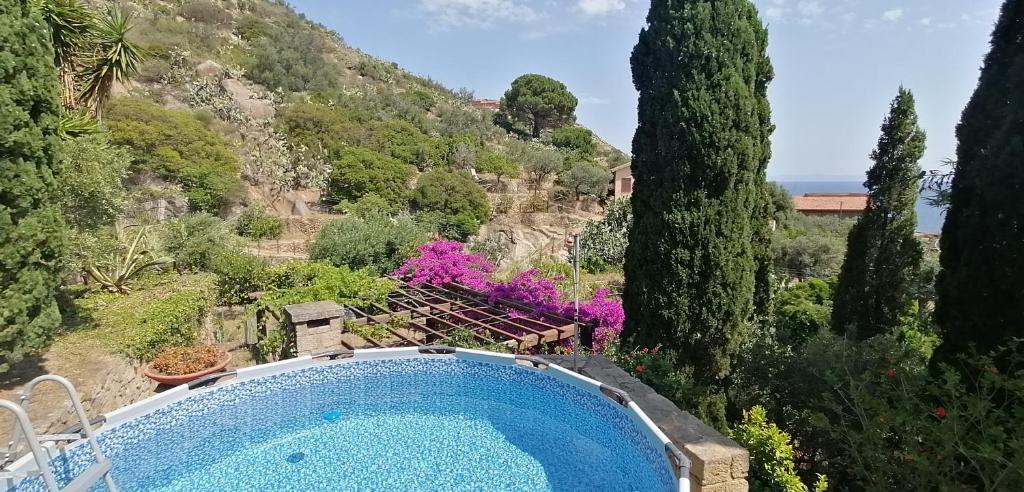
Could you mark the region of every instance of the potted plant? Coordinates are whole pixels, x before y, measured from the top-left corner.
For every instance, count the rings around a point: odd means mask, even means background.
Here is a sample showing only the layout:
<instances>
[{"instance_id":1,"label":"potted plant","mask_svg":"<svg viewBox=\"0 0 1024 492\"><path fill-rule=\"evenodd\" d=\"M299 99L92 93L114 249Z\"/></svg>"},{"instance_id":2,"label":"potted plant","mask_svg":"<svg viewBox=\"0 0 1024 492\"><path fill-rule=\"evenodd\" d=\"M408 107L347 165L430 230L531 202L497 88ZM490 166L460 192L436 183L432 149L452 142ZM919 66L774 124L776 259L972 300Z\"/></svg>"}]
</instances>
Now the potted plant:
<instances>
[{"instance_id":1,"label":"potted plant","mask_svg":"<svg viewBox=\"0 0 1024 492\"><path fill-rule=\"evenodd\" d=\"M218 347L206 345L201 346L179 347L167 348L159 353L144 371L145 375L161 384L172 385L178 385L187 383L209 374L223 370L231 360L231 354Z\"/></svg>"}]
</instances>

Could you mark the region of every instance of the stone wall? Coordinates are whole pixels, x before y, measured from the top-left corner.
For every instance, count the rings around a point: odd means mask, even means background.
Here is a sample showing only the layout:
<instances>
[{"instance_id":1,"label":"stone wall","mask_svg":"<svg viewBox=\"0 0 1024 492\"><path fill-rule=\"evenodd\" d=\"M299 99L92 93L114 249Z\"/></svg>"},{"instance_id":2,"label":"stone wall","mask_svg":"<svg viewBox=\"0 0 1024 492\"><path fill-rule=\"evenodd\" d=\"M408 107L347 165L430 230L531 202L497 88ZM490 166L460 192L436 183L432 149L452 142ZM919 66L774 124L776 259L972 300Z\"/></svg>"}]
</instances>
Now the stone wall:
<instances>
[{"instance_id":1,"label":"stone wall","mask_svg":"<svg viewBox=\"0 0 1024 492\"><path fill-rule=\"evenodd\" d=\"M579 357L579 373L627 392L631 397L659 427L691 460L690 477L690 490L694 492L743 492L748 490L749 453L740 445L676 406L672 402L630 375L603 356ZM573 367L573 356L555 355L546 355L542 357L569 369Z\"/></svg>"}]
</instances>

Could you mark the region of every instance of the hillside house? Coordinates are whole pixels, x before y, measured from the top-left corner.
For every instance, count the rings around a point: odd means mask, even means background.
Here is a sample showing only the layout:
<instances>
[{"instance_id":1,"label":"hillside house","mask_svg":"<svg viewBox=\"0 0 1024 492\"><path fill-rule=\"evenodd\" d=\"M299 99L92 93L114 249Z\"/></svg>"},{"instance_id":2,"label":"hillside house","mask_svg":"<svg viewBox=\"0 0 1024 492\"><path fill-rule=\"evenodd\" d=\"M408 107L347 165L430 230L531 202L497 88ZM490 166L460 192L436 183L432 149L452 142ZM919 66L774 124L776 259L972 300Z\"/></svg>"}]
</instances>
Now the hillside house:
<instances>
[{"instance_id":1,"label":"hillside house","mask_svg":"<svg viewBox=\"0 0 1024 492\"><path fill-rule=\"evenodd\" d=\"M806 215L821 216L833 216L841 218L858 217L864 213L868 203L868 196L864 193L807 193L802 196L793 197L794 209L798 212Z\"/></svg>"},{"instance_id":2,"label":"hillside house","mask_svg":"<svg viewBox=\"0 0 1024 492\"><path fill-rule=\"evenodd\" d=\"M500 108L500 100L490 99L475 99L471 101L472 105L478 108L483 109L490 111L497 112Z\"/></svg>"},{"instance_id":3,"label":"hillside house","mask_svg":"<svg viewBox=\"0 0 1024 492\"><path fill-rule=\"evenodd\" d=\"M626 163L612 169L613 177L612 189L614 198L621 198L630 196L632 194L633 182L630 163Z\"/></svg>"}]
</instances>

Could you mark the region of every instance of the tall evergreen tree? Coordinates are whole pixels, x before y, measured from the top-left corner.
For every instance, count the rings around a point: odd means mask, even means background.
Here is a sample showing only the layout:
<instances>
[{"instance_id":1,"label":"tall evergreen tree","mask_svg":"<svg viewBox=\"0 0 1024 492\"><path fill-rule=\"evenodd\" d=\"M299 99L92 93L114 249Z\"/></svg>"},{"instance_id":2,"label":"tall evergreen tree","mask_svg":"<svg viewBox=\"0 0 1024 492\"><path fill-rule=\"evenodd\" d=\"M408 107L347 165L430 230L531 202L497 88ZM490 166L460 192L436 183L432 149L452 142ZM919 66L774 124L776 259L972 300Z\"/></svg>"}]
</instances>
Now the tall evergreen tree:
<instances>
[{"instance_id":1,"label":"tall evergreen tree","mask_svg":"<svg viewBox=\"0 0 1024 492\"><path fill-rule=\"evenodd\" d=\"M3 52L0 56L0 373L41 345L61 321L54 295L58 283L57 270L62 234L62 224L59 206L54 194L55 185L54 174L58 141L56 133L60 110L53 50L41 17L31 9L28 0L0 0L0 42Z\"/></svg>"},{"instance_id":2,"label":"tall evergreen tree","mask_svg":"<svg viewBox=\"0 0 1024 492\"><path fill-rule=\"evenodd\" d=\"M1024 0L1006 0L992 36L991 49L984 62L977 88L963 113L957 129L958 146L955 173L951 186L950 203L941 237L940 272L937 285L937 320L944 331L943 342L937 351L938 360L949 360L972 344L984 352L1003 344L1011 337L1024 337Z\"/></svg>"},{"instance_id":3,"label":"tall evergreen tree","mask_svg":"<svg viewBox=\"0 0 1024 492\"><path fill-rule=\"evenodd\" d=\"M925 149L925 132L919 127L914 98L911 92L901 87L881 128L881 136L871 158L874 163L867 173L868 206L864 214L849 232L847 252L835 291L832 324L837 331L862 339L894 330L913 305L913 286L923 255L922 245L914 236L917 221L915 209L921 175L920 161Z\"/></svg>"},{"instance_id":4,"label":"tall evergreen tree","mask_svg":"<svg viewBox=\"0 0 1024 492\"><path fill-rule=\"evenodd\" d=\"M626 337L636 344L663 344L678 353L678 363L692 367L696 383L718 387L730 372L731 361L745 337L746 327L754 307L754 295L761 245L767 221L765 201L768 197L765 172L770 153L770 110L766 92L774 71L766 54L767 34L750 0L654 0L631 59L635 87L639 92L639 125L633 141L634 213L625 265Z\"/></svg>"}]
</instances>

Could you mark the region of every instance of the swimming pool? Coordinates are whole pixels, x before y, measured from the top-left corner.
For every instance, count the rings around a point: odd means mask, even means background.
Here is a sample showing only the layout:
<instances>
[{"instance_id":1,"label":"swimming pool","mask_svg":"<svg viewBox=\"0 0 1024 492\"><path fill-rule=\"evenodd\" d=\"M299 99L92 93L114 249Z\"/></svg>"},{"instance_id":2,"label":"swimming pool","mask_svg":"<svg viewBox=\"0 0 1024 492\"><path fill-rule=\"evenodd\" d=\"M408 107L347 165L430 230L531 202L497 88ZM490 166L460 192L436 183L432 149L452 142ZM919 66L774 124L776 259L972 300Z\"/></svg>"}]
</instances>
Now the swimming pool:
<instances>
[{"instance_id":1,"label":"swimming pool","mask_svg":"<svg viewBox=\"0 0 1024 492\"><path fill-rule=\"evenodd\" d=\"M114 465L112 475L121 491L362 490L400 491L423 490L618 490L653 491L680 490L687 472L678 470L666 449L667 440L628 398L567 370L514 356L459 349L425 355L414 349L357 350L350 359L330 361L308 357L239 370L234 380L211 387L191 390L184 385L140 403L107 415L107 423L97 432L102 450ZM53 460L57 480L66 482L88 464L91 455L79 446ZM46 490L39 480L23 480L14 491Z\"/></svg>"}]
</instances>

